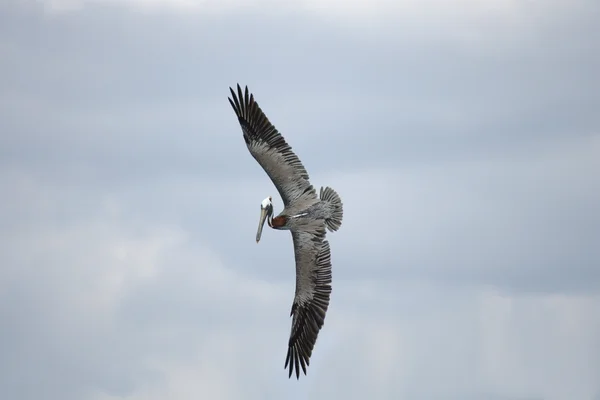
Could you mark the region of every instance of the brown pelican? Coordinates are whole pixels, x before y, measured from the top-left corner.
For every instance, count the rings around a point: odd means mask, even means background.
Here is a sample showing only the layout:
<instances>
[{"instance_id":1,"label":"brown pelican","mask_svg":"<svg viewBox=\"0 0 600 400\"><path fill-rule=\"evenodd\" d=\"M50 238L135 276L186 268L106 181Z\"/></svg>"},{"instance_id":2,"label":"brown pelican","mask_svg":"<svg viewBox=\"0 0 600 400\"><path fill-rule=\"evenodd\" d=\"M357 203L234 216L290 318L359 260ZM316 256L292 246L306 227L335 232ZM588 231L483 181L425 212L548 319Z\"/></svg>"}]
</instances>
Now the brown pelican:
<instances>
[{"instance_id":1,"label":"brown pelican","mask_svg":"<svg viewBox=\"0 0 600 400\"><path fill-rule=\"evenodd\" d=\"M319 332L323 324L330 300L331 286L331 269L330 246L325 237L327 229L332 232L338 230L342 223L343 205L339 195L329 187L321 188L319 197L309 181L309 176L301 162L282 136L270 122L246 87L244 95L238 83L237 94L230 88L232 96L229 101L238 118L248 150L269 176L283 200L284 208L280 214L273 218L273 205L271 195L261 202L260 217L256 238L257 244L260 239L265 220L271 228L291 231L294 249L296 266L296 288L290 316L293 316L287 354L284 368L289 368L290 379L295 368L298 380L300 366L305 374Z\"/></svg>"}]
</instances>

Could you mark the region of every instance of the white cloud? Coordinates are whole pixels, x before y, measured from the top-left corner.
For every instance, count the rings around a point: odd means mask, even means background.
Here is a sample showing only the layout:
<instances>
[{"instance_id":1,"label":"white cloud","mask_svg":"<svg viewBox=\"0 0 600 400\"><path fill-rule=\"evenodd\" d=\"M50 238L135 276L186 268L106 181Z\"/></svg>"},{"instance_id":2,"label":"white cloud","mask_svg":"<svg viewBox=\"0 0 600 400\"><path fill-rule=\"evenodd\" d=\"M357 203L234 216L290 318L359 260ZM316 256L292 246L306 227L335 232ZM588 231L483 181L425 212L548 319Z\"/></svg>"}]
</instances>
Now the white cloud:
<instances>
[{"instance_id":1,"label":"white cloud","mask_svg":"<svg viewBox=\"0 0 600 400\"><path fill-rule=\"evenodd\" d=\"M347 1L337 0L301 0L293 4L300 9L305 7L316 13L332 14L339 15L349 14L357 17L362 14L372 12L383 14L387 11L391 10L403 13L422 13L428 11L432 13L440 13L468 9L472 12L511 14L527 6L521 2L513 0L495 0L491 1L469 0L461 0L450 3L440 0L419 1L415 0L394 1L390 0L351 0ZM146 7L150 9L164 7L168 7L176 9L195 9L201 11L218 7L230 10L239 9L245 6L251 7L270 6L278 5L286 8L288 4L266 0L253 0L249 1L235 0L216 1L212 0L67 0L43 0L51 8L58 10L65 10L74 9L75 5L90 4L107 4L130 5L138 7Z\"/></svg>"},{"instance_id":2,"label":"white cloud","mask_svg":"<svg viewBox=\"0 0 600 400\"><path fill-rule=\"evenodd\" d=\"M502 399L542 398L552 400L566 400L574 398L590 398L597 389L596 376L599 370L600 354L594 348L600 330L599 297L539 295L523 296L504 296L487 289L454 290L443 286L396 282L385 284L356 283L352 285L338 281L328 326L320 340L319 357L325 358L318 368L318 378L310 394L315 399L346 396L350 393L358 398L374 392L382 398L433 399L489 398ZM372 287L372 295L358 297L357 290Z\"/></svg>"},{"instance_id":3,"label":"white cloud","mask_svg":"<svg viewBox=\"0 0 600 400\"><path fill-rule=\"evenodd\" d=\"M3 247L2 282L24 289L20 296L3 298L7 307L36 309L24 319L12 320L12 332L33 323L41 328L18 339L19 346L42 340L63 352L54 358L60 372L75 359L79 370L69 369L53 379L87 394L74 397L96 400L177 398L184 400L208 395L216 399L264 398L266 390L275 397L287 396L292 390L315 399L376 394L382 398L480 398L494 392L508 399L530 396L553 400L591 397L594 393L600 358L594 352L600 332L600 298L580 295L501 295L480 285L453 286L428 278L389 279L380 275L382 265L362 264L364 280L351 273L342 255L398 245L394 226L386 230L365 218L370 209L364 209L364 192L370 192L371 205L385 211L391 198L407 203L402 217L430 221L430 229L408 221L398 224L414 238L412 253L424 255L432 249L430 236L455 220L440 218L458 212L457 204L471 203L467 210L475 210L469 190L459 190L467 198L425 220L426 210L436 204L433 187L448 191L444 197L447 203L456 186L444 183L436 169L402 171L403 181L395 174L364 174L349 176L347 182L338 176L315 176L315 181L329 183L344 194L347 206L345 228L330 238L335 245L334 288L330 310L312 359L309 375L299 382L289 381L283 367L294 281L289 236L275 233L244 258L243 271L225 266L224 258L180 225L161 222L169 219L138 208L147 193L166 193L170 199L185 186L189 197L179 204L202 209L201 189L218 194L233 205L240 201L236 189L263 198L258 185L246 181L240 189L225 181L195 189L183 185L141 187L140 197L118 194L90 196L79 188L48 188L33 180L19 180L11 175L13 210L33 209L47 217L40 223L13 234ZM575 174L593 167L596 141L592 139L567 148L560 146L507 170L507 164L490 164L482 176L522 176L513 184L525 188L543 172L566 184L571 197L586 187L587 179L574 179ZM88 211L63 226L59 216L67 199L83 201ZM355 234L366 223L384 242L360 245ZM286 281L271 280L261 264L267 260L287 275ZM253 232L256 214L237 210L232 217L248 213L236 228ZM466 178L473 169L466 163L445 172ZM13 369L13 374L48 374L42 365L36 369ZM399 261L391 261L387 269L416 268ZM173 204L164 197L158 200L165 208ZM236 232L229 237L243 250ZM31 354L27 360L35 364L39 357ZM479 199L488 204L494 197ZM137 206L139 215L129 215ZM559 186L550 178L550 187Z\"/></svg>"},{"instance_id":4,"label":"white cloud","mask_svg":"<svg viewBox=\"0 0 600 400\"><path fill-rule=\"evenodd\" d=\"M229 0L43 0L45 8L49 13L56 14L61 14L67 12L79 11L83 9L87 6L98 5L121 6L139 12L159 13L172 12L196 12L210 15L256 9L260 7L268 6L271 2L269 0L251 1ZM278 4L274 2L271 4Z\"/></svg>"},{"instance_id":5,"label":"white cloud","mask_svg":"<svg viewBox=\"0 0 600 400\"><path fill-rule=\"evenodd\" d=\"M368 263L380 273L455 281L460 284L471 280L515 288L517 283L539 290L569 290L572 284L597 287L585 277L594 257L600 260L600 255L587 238L596 234L599 221L593 211L600 200L600 187L593 173L600 168L599 153L599 135L572 137L567 140L546 140L520 146L483 158L477 154L461 157L461 161L418 165L407 165L403 168L374 170L343 174L313 175L313 183L332 185L341 195L345 205L344 231L333 238L334 243L352 251L352 259ZM368 276L363 270L355 270L362 277Z\"/></svg>"},{"instance_id":6,"label":"white cloud","mask_svg":"<svg viewBox=\"0 0 600 400\"><path fill-rule=\"evenodd\" d=\"M325 327L317 344L308 376L298 382L288 380L279 362L283 343L267 326L242 324L234 331L211 329L211 333L192 343L185 359L158 358L154 363L162 378L140 382L132 393L122 396L97 393L93 400L130 400L167 398L190 399L209 394L219 399L233 399L245 394L247 398L263 398L266 394L291 396L292 390L297 398L323 399L332 397L361 398L370 393L380 398L437 399L485 398L502 399L541 398L551 400L590 399L597 389L596 375L600 370L598 352L594 350L600 330L600 297L539 295L525 296L503 296L492 290L483 289L458 291L435 285L400 283L389 285L366 282L336 282L334 299ZM248 334L263 353L247 349ZM397 307L386 303L389 296L397 299L400 292L402 300ZM276 307L270 307L269 319L276 320ZM247 384L246 378L258 384ZM360 291L372 294L356 295Z\"/></svg>"},{"instance_id":7,"label":"white cloud","mask_svg":"<svg viewBox=\"0 0 600 400\"><path fill-rule=\"evenodd\" d=\"M85 12L53 19L15 13L0 44L7 58L0 130L12 134L1 137L0 187L4 187L0 217L0 314L3 324L0 352L0 398L61 399L307 398L508 399L586 399L598 392L600 333L597 260L599 184L597 178L600 147L593 105L592 67L580 61L586 30L572 31L572 15L582 3L535 3L511 2L348 2L303 2L266 8L257 3L195 2L195 8L230 14L228 18L205 18L181 2L82 2L52 6ZM259 247L253 242L259 201L276 190L247 151L226 100L228 84L248 81L264 109L302 157L316 186L330 185L342 195L346 209L342 230L331 235L334 267L332 303L306 378L288 380L283 366L290 325L289 313L295 282L290 234L268 230ZM462 35L486 51L469 53L443 42ZM555 34L540 36L553 23L569 49L543 54L557 43ZM143 10L171 12L167 19L139 15ZM296 9L285 18L263 18L262 12L282 13ZM325 157L315 150L315 142L334 150ZM244 28L244 41L232 26Z\"/></svg>"},{"instance_id":8,"label":"white cloud","mask_svg":"<svg viewBox=\"0 0 600 400\"><path fill-rule=\"evenodd\" d=\"M568 2L553 1L544 3L543 8L539 3L510 0L494 0L490 1L472 0L464 0L449 2L441 0L418 1L414 0L395 1L391 0L301 0L287 3L270 0L254 0L250 1L232 0L43 0L46 10L51 13L65 13L83 9L86 5L116 5L144 12L160 13L169 12L196 12L200 14L246 13L263 16L280 12L301 14L305 13L326 19L335 24L361 26L364 33L381 30L383 21L398 26L405 30L418 32L424 29L452 26L457 36L461 36L469 41L481 41L479 34L483 31L500 28L505 34L514 35L516 30L522 33L533 28L530 23L532 17L565 11Z\"/></svg>"},{"instance_id":9,"label":"white cloud","mask_svg":"<svg viewBox=\"0 0 600 400\"><path fill-rule=\"evenodd\" d=\"M238 362L241 354L244 369L271 341L252 345L256 354L244 355L251 341L262 341L264 327L260 309L283 303L285 307L278 307L281 325L279 353L283 352L289 322L285 317L289 309L291 296L276 285L241 275L224 266L219 256L205 246L190 239L185 231L175 225L165 225L150 218L145 221L128 218L123 203L111 196L94 198L80 217L70 221L61 221L60 214L66 199L86 201L84 191L74 188L47 188L31 179L28 184L15 185L16 178L3 176L1 182L11 181L12 210L40 212L45 218L34 224L13 230L3 241L0 262L0 292L3 300L0 312L7 326L0 346L5 357L0 369L12 368L0 385L3 392L27 396L16 383L23 378L35 383L51 377L51 387L40 383L37 390L45 390L50 398L60 398L73 390L75 399L90 391L103 396L126 396L132 384L135 397L139 387L158 397L164 390L182 394L188 385L190 393L201 394L210 389L225 394L218 385L230 379L232 366ZM48 349L63 349L52 357L55 367L50 371L43 366ZM240 324L247 325L249 321L257 322L257 326L242 330ZM233 393L244 392L241 387L229 386ZM196 372L203 376L203 380L191 379ZM56 393L52 387L70 388ZM153 381L157 373L163 380ZM233 395L222 398L237 398Z\"/></svg>"},{"instance_id":10,"label":"white cloud","mask_svg":"<svg viewBox=\"0 0 600 400\"><path fill-rule=\"evenodd\" d=\"M499 295L492 292L485 292L480 298L480 304L482 360L481 365L482 377L489 389L512 397L527 396L549 399L590 399L598 388L597 377L600 366L600 351L597 346L597 338L600 333L600 319L597 311L600 306L600 296L569 296L559 295L512 297Z\"/></svg>"}]
</instances>

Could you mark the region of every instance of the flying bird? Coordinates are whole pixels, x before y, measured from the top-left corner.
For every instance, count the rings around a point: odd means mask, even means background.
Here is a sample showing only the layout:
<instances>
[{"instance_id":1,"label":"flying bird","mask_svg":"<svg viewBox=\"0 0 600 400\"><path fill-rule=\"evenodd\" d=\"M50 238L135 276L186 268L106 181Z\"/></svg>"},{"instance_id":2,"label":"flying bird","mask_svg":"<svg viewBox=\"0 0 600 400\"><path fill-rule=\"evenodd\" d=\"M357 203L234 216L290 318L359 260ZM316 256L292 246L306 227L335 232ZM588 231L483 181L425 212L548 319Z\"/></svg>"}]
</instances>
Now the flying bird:
<instances>
[{"instance_id":1,"label":"flying bird","mask_svg":"<svg viewBox=\"0 0 600 400\"><path fill-rule=\"evenodd\" d=\"M241 126L244 140L250 153L269 176L280 195L284 206L283 211L273 218L273 196L269 196L261 202L259 225L256 235L256 243L260 241L265 219L271 228L279 230L289 230L292 236L296 267L296 288L290 315L292 323L284 369L289 368L289 379L295 370L297 379L299 379L301 367L305 374L319 332L322 328L330 300L332 273L330 246L326 238L326 230L333 232L341 227L343 215L343 203L336 191L329 187L321 187L319 196L309 180L309 175L300 160L282 136L270 122L246 87L244 94L238 83L236 94L230 86L232 98L228 98Z\"/></svg>"}]
</instances>

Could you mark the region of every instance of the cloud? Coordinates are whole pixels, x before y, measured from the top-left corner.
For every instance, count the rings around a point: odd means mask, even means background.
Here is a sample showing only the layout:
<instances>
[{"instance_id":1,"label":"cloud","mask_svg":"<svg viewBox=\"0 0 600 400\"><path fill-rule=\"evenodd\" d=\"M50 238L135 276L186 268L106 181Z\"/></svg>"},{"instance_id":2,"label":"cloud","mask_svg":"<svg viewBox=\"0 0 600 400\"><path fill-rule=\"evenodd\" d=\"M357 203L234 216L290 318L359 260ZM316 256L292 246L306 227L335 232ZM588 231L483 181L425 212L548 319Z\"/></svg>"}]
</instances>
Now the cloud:
<instances>
[{"instance_id":1,"label":"cloud","mask_svg":"<svg viewBox=\"0 0 600 400\"><path fill-rule=\"evenodd\" d=\"M361 234L340 236L340 244L350 256L342 263L356 266L347 274L367 279L375 273L380 277L430 279L459 284L490 284L508 291L545 292L598 292L595 263L600 257L592 238L599 234L600 221L596 216L595 205L600 199L600 189L592 175L598 168L598 137L561 140L551 144L536 144L510 155L505 154L491 158L424 166L409 166L392 170L367 170L360 174L332 175L316 179L320 182L336 182L336 189L345 196L345 226Z\"/></svg>"},{"instance_id":2,"label":"cloud","mask_svg":"<svg viewBox=\"0 0 600 400\"><path fill-rule=\"evenodd\" d=\"M289 321L286 317L293 283L271 283L231 271L208 249L189 240L189 235L164 227L153 232L106 220L72 229L39 234L29 241L30 261L18 263L18 272L3 273L2 282L28 282L26 287L11 286L2 313L8 328L3 337L13 346L3 348L3 390L31 399L41 389L51 398L131 399L176 397L184 399L207 395L226 399L243 395L259 398L266 392L282 397L296 391L317 398L375 393L383 397L434 398L528 398L565 399L571 396L582 397L594 390L594 371L598 366L592 349L600 332L600 320L596 317L597 297L553 295L505 297L490 289L467 289L407 280L336 280L331 308L307 379L299 383L285 381L281 363ZM39 256L44 256L45 272L37 269ZM343 277L343 265L336 264L336 277ZM16 250L21 239L14 239L7 244ZM34 280L22 280L33 273L38 277ZM80 251L86 258L73 259Z\"/></svg>"},{"instance_id":3,"label":"cloud","mask_svg":"<svg viewBox=\"0 0 600 400\"><path fill-rule=\"evenodd\" d=\"M133 399L144 398L191 398L209 394L217 398L262 397L266 390L274 396L286 396L299 389L298 398L378 394L383 397L432 398L555 398L584 397L594 390L594 371L599 367L594 353L600 326L595 310L598 306L598 295L562 294L570 286L566 282L584 274L565 274L552 293L538 293L533 285L511 294L507 281L473 282L478 273L453 270L453 265L440 265L436 271L416 261L412 268L390 256L365 262L364 256L399 245L380 241L401 235L379 229L379 241L355 242L362 235L330 235L334 253L334 289L332 303L307 379L293 385L285 380L282 364L290 321L287 317L293 291L293 269L289 236L270 232L259 248L252 241L255 211L250 205L238 228L226 231L227 241L204 210L196 219L172 227L159 222L183 220L193 213L161 196L160 203L180 213L157 215L143 223L141 216L153 215L152 209L140 208L137 196L92 200L86 207L97 212L63 228L56 219L49 228L31 227L4 243L5 266L1 282L6 282L3 318L11 328L4 332L4 389L32 399L40 389L53 398ZM38 192L31 196L57 215L65 198L85 198L65 190L57 194ZM360 232L359 206L358 198L348 186L346 231ZM352 178L358 189L378 185L375 173ZM224 219L226 226L235 226L236 214ZM425 257L429 249L425 246L412 252ZM202 198L191 193L189 208ZM217 234L210 241L201 242L209 231ZM24 392L23 381L37 383ZM321 179L336 182L344 189L344 179ZM452 255L438 254L440 259L453 260ZM50 375L47 362L50 358L54 366ZM525 273L536 274L524 265Z\"/></svg>"},{"instance_id":4,"label":"cloud","mask_svg":"<svg viewBox=\"0 0 600 400\"><path fill-rule=\"evenodd\" d=\"M594 3L453 2L368 2L305 1L263 9L263 3L197 2L194 9L181 2L71 2L15 2L1 7L0 64L0 187L4 188L0 213L0 314L4 327L0 342L0 398L65 399L309 398L506 399L586 399L598 394L600 332L596 236L600 236L598 168L599 139L597 66ZM235 83L248 84L264 110L303 160L315 186L330 185L342 195L345 210L343 229L329 236L333 260L333 299L306 377L290 381L283 370L295 280L290 234L267 230L259 246L254 241L260 199L273 194L277 213L283 205L265 174L248 153L226 98Z\"/></svg>"},{"instance_id":5,"label":"cloud","mask_svg":"<svg viewBox=\"0 0 600 400\"><path fill-rule=\"evenodd\" d=\"M7 62L2 69L4 93L0 100L9 115L2 121L2 131L23 133L2 138L3 158L14 162L27 161L28 167L51 162L63 176L85 171L86 176L100 174L102 180L141 179L148 168L156 175L167 168L186 174L215 167L235 176L230 159L245 157L243 145L230 147L224 129L237 129L226 104L227 87L239 82L249 84L277 127L286 134L313 169L337 164L341 170L371 166L374 162L392 167L398 159L429 163L454 157L482 156L553 137L593 134L599 124L591 106L597 102L598 86L593 78L596 63L591 21L575 7L569 13L551 14L552 7L543 8L548 15L529 27L536 30L529 41L521 36L503 45L506 35L479 35L483 45L472 47L450 39L458 24L447 21L432 35L426 32L404 35L401 27L383 25L373 34L359 34L320 22L312 14L294 14L288 19L267 15L262 19L244 18L234 13L215 18L198 15L165 15L150 17L97 4L89 10L58 19L46 19L34 13L14 12L5 22L4 46ZM325 148L338 150L335 164L311 150L316 140ZM246 33L260 49L260 56L239 36ZM363 151L357 158L353 145L360 139ZM350 132L362 132L355 140L346 140ZM282 40L274 40L272 33L277 31ZM563 36L553 34L560 27ZM229 157L218 156L233 151Z\"/></svg>"},{"instance_id":6,"label":"cloud","mask_svg":"<svg viewBox=\"0 0 600 400\"><path fill-rule=\"evenodd\" d=\"M3 306L0 311L6 324L3 336L2 391L5 395L32 398L42 391L50 398L78 398L89 395L90 390L118 397L133 395L139 385L150 383L169 385L168 379L185 380L186 363L192 363L195 373L208 373L200 387L229 379L226 372L241 358L251 363L269 343L264 341L265 306L274 305L283 293L277 286L243 276L226 268L209 249L189 241L181 230L168 227L131 225L105 215L67 228L28 230L5 241L3 253L16 258L3 260L2 278ZM237 342L239 332L248 340L260 341L249 354L243 342ZM285 344L285 332L280 332L281 350ZM288 322L283 311L281 322ZM175 371L169 371L174 363Z\"/></svg>"}]
</instances>

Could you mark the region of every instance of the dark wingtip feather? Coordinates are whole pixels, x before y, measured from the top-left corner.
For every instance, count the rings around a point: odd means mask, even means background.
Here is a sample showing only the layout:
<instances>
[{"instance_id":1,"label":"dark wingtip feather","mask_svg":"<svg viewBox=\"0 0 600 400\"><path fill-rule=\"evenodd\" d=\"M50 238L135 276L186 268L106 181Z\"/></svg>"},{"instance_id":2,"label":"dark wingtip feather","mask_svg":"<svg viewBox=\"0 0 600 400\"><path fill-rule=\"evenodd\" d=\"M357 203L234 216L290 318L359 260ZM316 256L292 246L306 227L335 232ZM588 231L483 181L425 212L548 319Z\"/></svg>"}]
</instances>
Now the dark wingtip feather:
<instances>
[{"instance_id":1,"label":"dark wingtip feather","mask_svg":"<svg viewBox=\"0 0 600 400\"><path fill-rule=\"evenodd\" d=\"M227 97L238 118L241 116L241 109L239 101L234 91L231 87L229 87L232 97L232 98ZM239 83L238 86L239 88Z\"/></svg>"},{"instance_id":2,"label":"dark wingtip feather","mask_svg":"<svg viewBox=\"0 0 600 400\"><path fill-rule=\"evenodd\" d=\"M291 378L295 371L296 378L299 380L300 374L300 366L301 366L305 376L307 374L305 365L303 360L297 350L293 347L289 347L288 350L284 367L284 369L289 369L288 374L288 378Z\"/></svg>"},{"instance_id":3,"label":"dark wingtip feather","mask_svg":"<svg viewBox=\"0 0 600 400\"><path fill-rule=\"evenodd\" d=\"M237 110L234 103L231 98L228 97L228 100L230 104L236 113L237 115Z\"/></svg>"},{"instance_id":4,"label":"dark wingtip feather","mask_svg":"<svg viewBox=\"0 0 600 400\"><path fill-rule=\"evenodd\" d=\"M286 359L284 367L284 369L288 369L288 363L289 365L289 371L288 378L292 378L291 377L293 370L293 362L290 363L290 361L292 357L291 352L292 352L292 348L288 348L288 353L287 351Z\"/></svg>"},{"instance_id":5,"label":"dark wingtip feather","mask_svg":"<svg viewBox=\"0 0 600 400\"><path fill-rule=\"evenodd\" d=\"M238 93L238 98L241 106L239 118L240 117L246 116L246 104L245 104L243 95L242 90L239 84L237 85Z\"/></svg>"},{"instance_id":6,"label":"dark wingtip feather","mask_svg":"<svg viewBox=\"0 0 600 400\"><path fill-rule=\"evenodd\" d=\"M237 89L230 87L231 97L229 101L235 113L242 130L246 145L253 156L265 170L281 195L285 205L293 199L307 194L316 198L316 193L309 181L309 176L305 168L296 154L261 109L247 85L243 88L238 82ZM289 168L290 173L285 176L279 176L272 171L274 161L284 168Z\"/></svg>"},{"instance_id":7,"label":"dark wingtip feather","mask_svg":"<svg viewBox=\"0 0 600 400\"><path fill-rule=\"evenodd\" d=\"M332 279L331 268L330 248L328 240L324 240L317 255L316 264L318 268L315 283L314 295L311 301L307 303L299 303L295 301L292 306L292 313L295 317L292 327L292 332L288 344L288 349L285 366L289 368L289 377L291 377L295 368L297 379L299 379L300 372L300 367L305 375L307 375L307 368L310 364L310 359L312 352L317 340L318 334L324 324L326 312L329 304L331 289L331 281Z\"/></svg>"}]
</instances>

